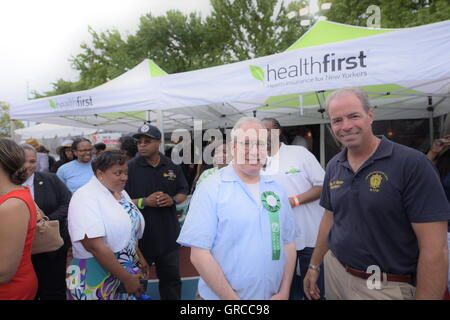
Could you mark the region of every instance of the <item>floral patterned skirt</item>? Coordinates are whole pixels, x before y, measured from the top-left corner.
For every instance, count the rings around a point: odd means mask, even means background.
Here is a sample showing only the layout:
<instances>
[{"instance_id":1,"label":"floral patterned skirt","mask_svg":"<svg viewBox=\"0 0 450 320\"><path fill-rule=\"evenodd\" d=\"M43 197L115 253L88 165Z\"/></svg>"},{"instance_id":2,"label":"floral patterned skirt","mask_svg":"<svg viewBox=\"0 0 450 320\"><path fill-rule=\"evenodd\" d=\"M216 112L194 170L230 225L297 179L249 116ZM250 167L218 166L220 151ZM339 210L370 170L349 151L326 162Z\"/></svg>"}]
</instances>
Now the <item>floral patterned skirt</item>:
<instances>
[{"instance_id":1,"label":"floral patterned skirt","mask_svg":"<svg viewBox=\"0 0 450 320\"><path fill-rule=\"evenodd\" d=\"M102 267L95 258L83 259L76 259L74 258L68 268L67 285L67 300L135 300L136 298L119 289L121 282ZM135 250L132 246L128 247L116 254L116 258L129 273L136 274L140 272L138 257Z\"/></svg>"}]
</instances>

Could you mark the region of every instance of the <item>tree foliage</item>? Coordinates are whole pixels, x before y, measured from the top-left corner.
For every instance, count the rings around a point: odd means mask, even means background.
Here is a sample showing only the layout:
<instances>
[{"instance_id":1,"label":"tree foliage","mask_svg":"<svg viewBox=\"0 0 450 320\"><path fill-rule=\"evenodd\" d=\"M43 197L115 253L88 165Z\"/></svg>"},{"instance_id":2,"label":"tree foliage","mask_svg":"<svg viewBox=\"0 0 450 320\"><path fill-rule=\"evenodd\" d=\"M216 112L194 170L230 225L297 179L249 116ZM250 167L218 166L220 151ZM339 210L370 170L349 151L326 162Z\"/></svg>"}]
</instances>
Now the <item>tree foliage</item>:
<instances>
[{"instance_id":1,"label":"tree foliage","mask_svg":"<svg viewBox=\"0 0 450 320\"><path fill-rule=\"evenodd\" d=\"M149 13L141 17L137 32L125 38L115 29L98 33L90 27L91 43L81 43L81 52L70 60L73 68L79 72L80 80L73 82L59 79L52 84L53 90L43 93L33 92L35 98L56 95L93 88L120 75L147 58L152 59L168 73L174 73L194 70L266 55L282 51L298 39L305 29L300 28L298 19L287 19L286 13L300 7L300 3L306 4L306 0L291 2L287 8L282 0L211 0L212 12L210 16L204 18L198 13L184 14L176 10L168 11L164 16L155 16Z\"/></svg>"},{"instance_id":2,"label":"tree foliage","mask_svg":"<svg viewBox=\"0 0 450 320\"><path fill-rule=\"evenodd\" d=\"M7 103L0 101L0 137L10 137L11 123L9 113L9 106ZM24 126L22 122L17 120L14 120L14 125L16 129L23 128Z\"/></svg>"},{"instance_id":3,"label":"tree foliage","mask_svg":"<svg viewBox=\"0 0 450 320\"><path fill-rule=\"evenodd\" d=\"M240 61L272 54L283 51L299 38L304 31L300 26L298 19L289 19L287 16L288 12L296 10L300 7L300 3L306 4L306 1L293 3L288 7L285 6L283 1L275 0L257 0L253 1L245 0L211 0L212 10L211 18L218 30L222 30L226 36L226 58L229 62L236 61Z\"/></svg>"},{"instance_id":4,"label":"tree foliage","mask_svg":"<svg viewBox=\"0 0 450 320\"><path fill-rule=\"evenodd\" d=\"M381 28L401 28L410 27L432 23L450 19L450 1L446 0L350 0L323 0L320 2L332 2L331 8L327 14L328 19L332 21L353 25L363 26L367 26L367 8L373 4L381 8Z\"/></svg>"},{"instance_id":5,"label":"tree foliage","mask_svg":"<svg viewBox=\"0 0 450 320\"><path fill-rule=\"evenodd\" d=\"M130 50L134 54L135 64L146 58L152 59L165 70L169 73L183 72L218 65L224 63L223 53L226 47L226 33L222 32L211 18L202 19L201 15L197 13L192 13L185 15L179 11L172 10L167 12L165 16L156 17L149 14L141 17L139 29L134 36L130 36L128 42Z\"/></svg>"}]
</instances>

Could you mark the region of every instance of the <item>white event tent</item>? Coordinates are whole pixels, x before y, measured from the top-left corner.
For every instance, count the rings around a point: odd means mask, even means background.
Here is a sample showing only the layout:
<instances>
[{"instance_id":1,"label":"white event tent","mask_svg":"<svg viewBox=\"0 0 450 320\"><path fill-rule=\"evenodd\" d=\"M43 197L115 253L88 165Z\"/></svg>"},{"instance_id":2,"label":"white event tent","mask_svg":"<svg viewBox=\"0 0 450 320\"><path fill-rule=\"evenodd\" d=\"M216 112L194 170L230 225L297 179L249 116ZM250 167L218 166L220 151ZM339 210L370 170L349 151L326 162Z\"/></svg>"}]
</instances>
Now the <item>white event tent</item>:
<instances>
[{"instance_id":1,"label":"white event tent","mask_svg":"<svg viewBox=\"0 0 450 320\"><path fill-rule=\"evenodd\" d=\"M67 138L72 137L90 135L102 131L102 130L90 128L76 127L65 126L45 123L41 123L30 127L18 129L15 130L15 133L21 136L22 139L34 138L37 139Z\"/></svg>"},{"instance_id":2,"label":"white event tent","mask_svg":"<svg viewBox=\"0 0 450 320\"><path fill-rule=\"evenodd\" d=\"M11 107L11 119L28 120L91 127L120 131L133 131L143 119L141 111L164 111L164 130L193 127L193 120L203 120L203 128L229 127L241 116L277 117L283 125L322 124L327 122L323 106L325 96L335 89L350 86L362 86L369 92L375 111L375 120L431 118L444 115L450 112L450 21L403 29L370 29L320 21L286 52L226 65L193 71L137 80L133 83L122 83L118 86L100 88L53 97L34 100Z\"/></svg>"}]
</instances>

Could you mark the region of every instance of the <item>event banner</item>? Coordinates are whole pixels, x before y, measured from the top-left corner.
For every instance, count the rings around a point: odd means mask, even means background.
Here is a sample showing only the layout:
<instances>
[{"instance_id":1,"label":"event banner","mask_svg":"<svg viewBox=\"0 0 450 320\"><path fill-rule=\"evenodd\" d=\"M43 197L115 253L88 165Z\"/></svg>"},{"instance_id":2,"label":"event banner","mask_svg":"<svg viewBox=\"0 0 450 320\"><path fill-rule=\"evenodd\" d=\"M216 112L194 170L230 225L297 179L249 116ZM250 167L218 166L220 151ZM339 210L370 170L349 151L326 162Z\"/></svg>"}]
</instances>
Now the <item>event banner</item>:
<instances>
[{"instance_id":1,"label":"event banner","mask_svg":"<svg viewBox=\"0 0 450 320\"><path fill-rule=\"evenodd\" d=\"M379 85L389 83L401 84L408 83L408 85L434 82L436 87L442 86L438 81L450 79L450 69L448 65L448 53L450 49L450 21L441 23L412 28L351 40L300 49L237 63L180 74L171 75L162 79L162 85L164 104L174 107L185 107L218 103L225 101L260 101L272 96L294 93L335 89L350 86Z\"/></svg>"},{"instance_id":2,"label":"event banner","mask_svg":"<svg viewBox=\"0 0 450 320\"><path fill-rule=\"evenodd\" d=\"M94 142L94 144L102 142L106 144L107 147L112 147L110 148L118 147L119 143L119 140L122 134L120 133L103 133L101 134L96 134L92 135Z\"/></svg>"}]
</instances>

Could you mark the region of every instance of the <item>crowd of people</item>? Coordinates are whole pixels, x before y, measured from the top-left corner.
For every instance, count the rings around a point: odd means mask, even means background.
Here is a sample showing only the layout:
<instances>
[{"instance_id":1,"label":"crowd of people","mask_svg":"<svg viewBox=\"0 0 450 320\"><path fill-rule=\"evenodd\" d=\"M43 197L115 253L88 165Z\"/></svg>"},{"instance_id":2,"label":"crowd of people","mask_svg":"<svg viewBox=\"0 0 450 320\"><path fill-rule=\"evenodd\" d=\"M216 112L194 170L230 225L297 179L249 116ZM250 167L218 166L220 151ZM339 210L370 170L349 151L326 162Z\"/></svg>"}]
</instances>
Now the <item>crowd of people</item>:
<instances>
[{"instance_id":1,"label":"crowd of people","mask_svg":"<svg viewBox=\"0 0 450 320\"><path fill-rule=\"evenodd\" d=\"M46 150L33 138L20 145L8 139L0 140L0 299L83 300L127 300L144 299L151 265L155 265L161 299L176 300L181 298L180 246L190 247L192 263L200 275L197 299L344 299L442 299L449 285L448 248L450 244L450 136L436 140L427 155L374 134L371 127L374 117L366 92L358 88L346 88L334 92L327 99L326 106L332 132L344 148L323 169L313 154L303 146L286 144L283 139L271 139L273 133L283 131L277 119L240 118L231 131L231 141L215 144L212 165L195 170L195 179L186 179L186 170L159 151L163 137L157 127L144 123L132 137L121 137L119 150L108 150L101 144L94 145L86 138L65 141L57 150L59 161L51 161ZM58 220L64 245L56 251L32 255L32 243L36 227L37 207L52 220ZM181 229L175 205L182 203L195 187L187 216ZM68 251L72 252L68 266Z\"/></svg>"}]
</instances>

